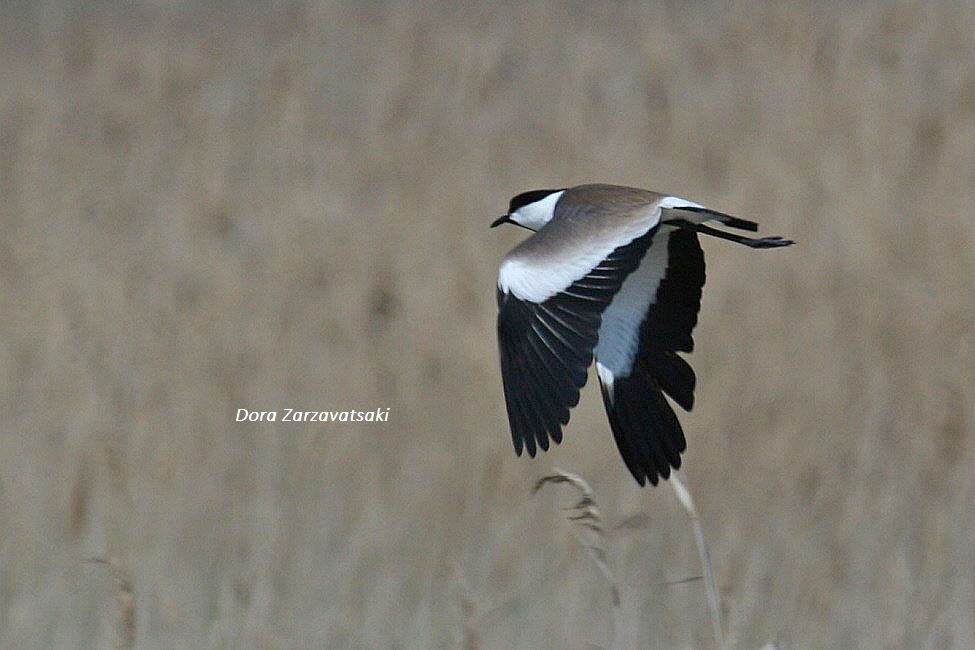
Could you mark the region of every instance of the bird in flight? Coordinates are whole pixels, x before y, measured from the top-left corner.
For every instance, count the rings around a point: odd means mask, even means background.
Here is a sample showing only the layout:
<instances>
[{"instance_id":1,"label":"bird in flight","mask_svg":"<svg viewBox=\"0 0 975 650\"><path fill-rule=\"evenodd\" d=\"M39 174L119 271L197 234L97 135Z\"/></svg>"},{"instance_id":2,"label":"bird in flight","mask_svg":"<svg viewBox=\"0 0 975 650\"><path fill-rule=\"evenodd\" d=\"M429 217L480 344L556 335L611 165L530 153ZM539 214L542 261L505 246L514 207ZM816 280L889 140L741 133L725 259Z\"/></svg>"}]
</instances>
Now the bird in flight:
<instances>
[{"instance_id":1,"label":"bird in flight","mask_svg":"<svg viewBox=\"0 0 975 650\"><path fill-rule=\"evenodd\" d=\"M610 426L626 466L641 486L670 476L671 468L679 470L686 445L683 430L665 395L688 412L693 407L696 376L690 365L677 353L693 351L692 331L696 324L705 277L705 262L698 235L709 235L759 249L788 246L794 242L780 237L750 238L704 225L709 221L745 231L757 231L757 224L706 208L685 199L641 189L603 184L589 184L569 188L528 191L511 198L508 213L493 222L492 227L509 222L535 232L506 255L499 269L497 295L499 311L497 325L504 394L515 452L520 456L525 449L531 457L562 440L562 426L568 423L570 409L576 406L594 357Z\"/></svg>"}]
</instances>

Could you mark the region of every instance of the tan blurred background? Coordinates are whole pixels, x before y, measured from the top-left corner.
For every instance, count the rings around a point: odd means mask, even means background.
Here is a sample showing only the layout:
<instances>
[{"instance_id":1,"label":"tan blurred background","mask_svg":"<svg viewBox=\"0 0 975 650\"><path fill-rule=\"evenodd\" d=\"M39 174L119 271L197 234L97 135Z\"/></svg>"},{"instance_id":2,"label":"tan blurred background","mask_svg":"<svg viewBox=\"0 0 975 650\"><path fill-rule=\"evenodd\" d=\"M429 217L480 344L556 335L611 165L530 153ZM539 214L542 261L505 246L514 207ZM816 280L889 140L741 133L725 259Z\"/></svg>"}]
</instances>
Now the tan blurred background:
<instances>
[{"instance_id":1,"label":"tan blurred background","mask_svg":"<svg viewBox=\"0 0 975 650\"><path fill-rule=\"evenodd\" d=\"M643 512L646 526L609 535L607 559L621 581L624 647L707 647L713 644L701 581L664 585L700 574L690 526L669 487L639 490L619 458L592 381L559 448L534 460L515 458L508 435L494 341L496 267L523 231L486 228L512 195L527 189L601 180L670 191L762 223L764 233L796 238L793 249L763 252L707 240L708 275L697 338L698 407L682 417L690 441L682 475L694 491L711 547L729 638L735 647L974 647L975 634L975 7L946 1L842 4L604 3L480 4L211 2L187 11L164 3L4 3L0 20L0 646L81 647L114 643L144 647L581 647L611 643L609 591L563 518L570 492L529 493L533 481L556 465L590 479L609 527ZM237 424L235 409L392 409L385 424Z\"/></svg>"}]
</instances>

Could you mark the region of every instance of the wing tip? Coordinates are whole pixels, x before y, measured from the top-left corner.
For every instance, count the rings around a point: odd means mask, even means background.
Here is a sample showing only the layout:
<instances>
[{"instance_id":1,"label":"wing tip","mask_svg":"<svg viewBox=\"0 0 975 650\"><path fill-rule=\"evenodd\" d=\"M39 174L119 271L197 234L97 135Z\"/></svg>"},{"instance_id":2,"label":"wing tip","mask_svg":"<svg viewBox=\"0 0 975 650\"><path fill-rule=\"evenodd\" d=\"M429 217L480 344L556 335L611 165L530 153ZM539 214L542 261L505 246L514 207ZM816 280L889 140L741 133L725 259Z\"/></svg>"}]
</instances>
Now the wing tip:
<instances>
[{"instance_id":1,"label":"wing tip","mask_svg":"<svg viewBox=\"0 0 975 650\"><path fill-rule=\"evenodd\" d=\"M670 478L671 472L681 468L681 455L686 449L686 440L679 421L653 377L642 372L634 375L614 378L612 398L603 383L604 403L618 449L627 467L639 485L643 488L648 481L652 486Z\"/></svg>"}]
</instances>

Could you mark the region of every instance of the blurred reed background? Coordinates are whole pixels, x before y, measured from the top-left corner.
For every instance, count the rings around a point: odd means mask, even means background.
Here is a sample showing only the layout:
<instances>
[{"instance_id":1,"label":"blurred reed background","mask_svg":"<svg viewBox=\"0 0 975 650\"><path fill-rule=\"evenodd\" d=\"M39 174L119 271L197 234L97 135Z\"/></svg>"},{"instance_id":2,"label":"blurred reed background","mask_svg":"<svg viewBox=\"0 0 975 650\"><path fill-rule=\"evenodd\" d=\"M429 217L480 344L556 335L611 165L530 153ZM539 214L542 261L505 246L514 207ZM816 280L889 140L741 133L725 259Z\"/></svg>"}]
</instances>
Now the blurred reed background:
<instances>
[{"instance_id":1,"label":"blurred reed background","mask_svg":"<svg viewBox=\"0 0 975 650\"><path fill-rule=\"evenodd\" d=\"M615 530L607 543L608 560L621 580L625 647L706 647L712 643L701 582L663 584L699 574L690 526L669 488L640 490L621 464L592 380L559 448L534 460L514 458L507 429L494 338L496 264L524 233L486 227L519 191L599 180L683 194L799 241L791 250L757 251L707 240L708 276L697 338L698 407L683 419L689 442L682 476L696 493L723 597L727 632L735 647L972 647L975 643L975 214L975 7L947 1L874 3L399 3L203 2L190 9L169 2L3 3L0 21L0 646L78 647L112 643L142 647L579 647L610 642L609 592L558 510L572 497L555 489L530 497L532 483L555 464L589 479L610 525L644 512L646 525ZM392 409L387 424L238 424L233 415L239 409Z\"/></svg>"}]
</instances>

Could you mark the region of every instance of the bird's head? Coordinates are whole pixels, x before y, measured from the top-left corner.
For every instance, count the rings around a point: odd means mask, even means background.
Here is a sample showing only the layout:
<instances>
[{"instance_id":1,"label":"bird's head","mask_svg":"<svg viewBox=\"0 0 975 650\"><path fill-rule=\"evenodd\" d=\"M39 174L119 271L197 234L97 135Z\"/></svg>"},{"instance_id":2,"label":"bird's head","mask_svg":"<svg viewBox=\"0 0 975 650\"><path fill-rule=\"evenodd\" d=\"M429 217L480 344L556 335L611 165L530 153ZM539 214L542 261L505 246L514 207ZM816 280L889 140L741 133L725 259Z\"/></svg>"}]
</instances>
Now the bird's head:
<instances>
[{"instance_id":1,"label":"bird's head","mask_svg":"<svg viewBox=\"0 0 975 650\"><path fill-rule=\"evenodd\" d=\"M491 225L492 228L507 222L533 231L537 231L552 219L556 204L564 192L564 189L544 189L525 192L512 198L509 205L509 210L507 214L495 220Z\"/></svg>"}]
</instances>

